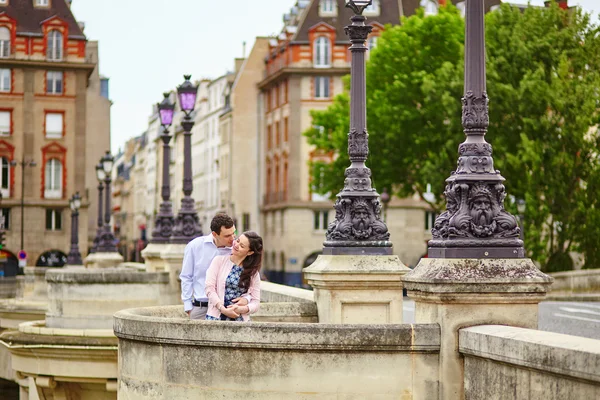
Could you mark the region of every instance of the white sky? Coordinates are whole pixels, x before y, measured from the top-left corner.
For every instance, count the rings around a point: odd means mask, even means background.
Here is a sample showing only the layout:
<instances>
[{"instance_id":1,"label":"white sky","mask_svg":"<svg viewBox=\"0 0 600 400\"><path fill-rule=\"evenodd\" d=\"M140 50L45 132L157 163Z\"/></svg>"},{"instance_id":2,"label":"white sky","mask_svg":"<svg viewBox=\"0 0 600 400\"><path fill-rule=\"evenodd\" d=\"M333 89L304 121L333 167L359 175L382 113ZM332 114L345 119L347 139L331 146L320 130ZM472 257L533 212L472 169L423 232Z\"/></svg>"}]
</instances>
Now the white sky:
<instances>
[{"instance_id":1,"label":"white sky","mask_svg":"<svg viewBox=\"0 0 600 400\"><path fill-rule=\"evenodd\" d=\"M130 138L137 136L145 131L152 104L162 100L162 92L172 89L183 81L183 74L192 73L193 79L204 78L215 78L233 69L234 58L243 56L243 44L246 40L246 55L250 52L255 37L278 34L283 26L282 17L295 4L295 0L73 0L72 10L77 20L86 22L85 33L89 40L99 40L100 62L100 73L110 78L110 97L113 102L111 117L111 140L113 154ZM600 8L600 0L570 0L571 5L577 4L597 15ZM542 5L544 0L532 0L531 4ZM526 3L526 1L511 0L515 3Z\"/></svg>"}]
</instances>

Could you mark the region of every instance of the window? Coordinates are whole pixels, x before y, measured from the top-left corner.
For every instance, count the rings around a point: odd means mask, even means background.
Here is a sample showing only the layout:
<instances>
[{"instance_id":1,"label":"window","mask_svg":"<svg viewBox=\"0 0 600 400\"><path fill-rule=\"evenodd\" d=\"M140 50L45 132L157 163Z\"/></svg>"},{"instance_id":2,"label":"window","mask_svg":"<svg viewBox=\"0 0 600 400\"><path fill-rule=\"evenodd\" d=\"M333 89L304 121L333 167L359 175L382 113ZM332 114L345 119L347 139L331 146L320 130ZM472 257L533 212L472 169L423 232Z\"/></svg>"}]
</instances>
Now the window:
<instances>
[{"instance_id":1,"label":"window","mask_svg":"<svg viewBox=\"0 0 600 400\"><path fill-rule=\"evenodd\" d=\"M0 91L3 92L10 92L11 90L11 85L12 77L11 70L9 69L0 69Z\"/></svg>"},{"instance_id":2,"label":"window","mask_svg":"<svg viewBox=\"0 0 600 400\"><path fill-rule=\"evenodd\" d=\"M4 5L8 4L8 0L0 0L0 5Z\"/></svg>"},{"instance_id":3,"label":"window","mask_svg":"<svg viewBox=\"0 0 600 400\"><path fill-rule=\"evenodd\" d=\"M456 8L460 11L461 16L465 17L466 7L465 1L461 1L456 4ZM493 11L493 7L494 7L493 5L492 8L491 7L490 11Z\"/></svg>"},{"instance_id":4,"label":"window","mask_svg":"<svg viewBox=\"0 0 600 400\"><path fill-rule=\"evenodd\" d=\"M315 42L314 66L323 68L324 67L330 67L330 40L326 37L322 36L317 38Z\"/></svg>"},{"instance_id":5,"label":"window","mask_svg":"<svg viewBox=\"0 0 600 400\"><path fill-rule=\"evenodd\" d=\"M0 160L1 167L0 176L0 188L2 192L2 197L9 197L9 192L8 192L10 185L10 160L6 157L2 157Z\"/></svg>"},{"instance_id":6,"label":"window","mask_svg":"<svg viewBox=\"0 0 600 400\"><path fill-rule=\"evenodd\" d=\"M284 143L287 143L289 140L289 130L288 117L285 117L283 121L284 126L283 131L283 137Z\"/></svg>"},{"instance_id":7,"label":"window","mask_svg":"<svg viewBox=\"0 0 600 400\"><path fill-rule=\"evenodd\" d=\"M275 139L276 147L280 147L281 145L281 138L280 121L276 121L278 122L275 122Z\"/></svg>"},{"instance_id":8,"label":"window","mask_svg":"<svg viewBox=\"0 0 600 400\"><path fill-rule=\"evenodd\" d=\"M50 112L46 114L45 126L46 132L46 138L62 138L63 134L64 122L64 115L61 113L54 113Z\"/></svg>"},{"instance_id":9,"label":"window","mask_svg":"<svg viewBox=\"0 0 600 400\"><path fill-rule=\"evenodd\" d=\"M11 51L10 47L11 41L11 34L9 29L5 27L0 27L0 58L5 58L9 57Z\"/></svg>"},{"instance_id":10,"label":"window","mask_svg":"<svg viewBox=\"0 0 600 400\"><path fill-rule=\"evenodd\" d=\"M1 208L0 211L0 229L10 230L10 208Z\"/></svg>"},{"instance_id":11,"label":"window","mask_svg":"<svg viewBox=\"0 0 600 400\"><path fill-rule=\"evenodd\" d=\"M11 132L11 126L12 126L11 122L12 118L11 111L0 111L0 136L10 136Z\"/></svg>"},{"instance_id":12,"label":"window","mask_svg":"<svg viewBox=\"0 0 600 400\"><path fill-rule=\"evenodd\" d=\"M46 75L46 92L49 94L63 94L63 72L57 71L48 71Z\"/></svg>"},{"instance_id":13,"label":"window","mask_svg":"<svg viewBox=\"0 0 600 400\"><path fill-rule=\"evenodd\" d=\"M49 0L36 0L36 6L49 6Z\"/></svg>"},{"instance_id":14,"label":"window","mask_svg":"<svg viewBox=\"0 0 600 400\"><path fill-rule=\"evenodd\" d=\"M54 198L54 199L62 197L62 165L59 159L54 158L47 161L45 167L45 198Z\"/></svg>"},{"instance_id":15,"label":"window","mask_svg":"<svg viewBox=\"0 0 600 400\"><path fill-rule=\"evenodd\" d=\"M369 38L367 44L369 50L372 50L377 47L377 43L379 38L378 36L373 36Z\"/></svg>"},{"instance_id":16,"label":"window","mask_svg":"<svg viewBox=\"0 0 600 400\"><path fill-rule=\"evenodd\" d=\"M336 5L334 0L321 0L320 3L320 13L325 14L330 13L334 13L335 11L335 5Z\"/></svg>"},{"instance_id":17,"label":"window","mask_svg":"<svg viewBox=\"0 0 600 400\"><path fill-rule=\"evenodd\" d=\"M243 232L250 230L250 214L248 213L244 213L242 218L242 222Z\"/></svg>"},{"instance_id":18,"label":"window","mask_svg":"<svg viewBox=\"0 0 600 400\"><path fill-rule=\"evenodd\" d=\"M315 88L314 98L318 98L317 99L321 98L326 99L330 97L330 78L328 77L317 77L316 76L315 81L314 90Z\"/></svg>"},{"instance_id":19,"label":"window","mask_svg":"<svg viewBox=\"0 0 600 400\"><path fill-rule=\"evenodd\" d=\"M267 150L269 150L271 149L273 145L272 134L272 127L273 126L269 125L267 127Z\"/></svg>"},{"instance_id":20,"label":"window","mask_svg":"<svg viewBox=\"0 0 600 400\"><path fill-rule=\"evenodd\" d=\"M47 40L47 57L49 60L60 61L62 60L63 44L63 38L62 33L56 30L53 30L49 32Z\"/></svg>"},{"instance_id":21,"label":"window","mask_svg":"<svg viewBox=\"0 0 600 400\"><path fill-rule=\"evenodd\" d=\"M425 14L426 15L434 15L438 13L438 1L436 0L421 0L420 2L420 6L424 8Z\"/></svg>"},{"instance_id":22,"label":"window","mask_svg":"<svg viewBox=\"0 0 600 400\"><path fill-rule=\"evenodd\" d=\"M46 209L46 230L57 231L62 229L62 215L61 210L55 209Z\"/></svg>"},{"instance_id":23,"label":"window","mask_svg":"<svg viewBox=\"0 0 600 400\"><path fill-rule=\"evenodd\" d=\"M371 4L365 8L364 13L366 15L371 15L371 16L375 15L379 15L380 11L379 6L379 1L377 0L373 0Z\"/></svg>"},{"instance_id":24,"label":"window","mask_svg":"<svg viewBox=\"0 0 600 400\"><path fill-rule=\"evenodd\" d=\"M326 211L314 211L313 220L313 229L316 230L326 230L328 226L328 223L329 211L325 210Z\"/></svg>"}]
</instances>

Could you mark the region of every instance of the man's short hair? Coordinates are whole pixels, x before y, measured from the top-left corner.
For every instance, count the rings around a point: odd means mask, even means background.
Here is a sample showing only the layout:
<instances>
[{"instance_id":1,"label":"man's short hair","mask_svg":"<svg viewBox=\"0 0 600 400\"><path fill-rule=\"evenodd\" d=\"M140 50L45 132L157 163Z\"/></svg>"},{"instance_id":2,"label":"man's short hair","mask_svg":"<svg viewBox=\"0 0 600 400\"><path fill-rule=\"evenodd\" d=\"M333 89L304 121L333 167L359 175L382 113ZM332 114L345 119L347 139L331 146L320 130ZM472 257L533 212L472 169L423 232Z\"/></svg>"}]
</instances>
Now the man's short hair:
<instances>
[{"instance_id":1,"label":"man's short hair","mask_svg":"<svg viewBox=\"0 0 600 400\"><path fill-rule=\"evenodd\" d=\"M216 233L220 235L222 227L228 229L233 227L234 223L233 219L225 213L219 213L214 216L212 220L210 225L211 231Z\"/></svg>"}]
</instances>

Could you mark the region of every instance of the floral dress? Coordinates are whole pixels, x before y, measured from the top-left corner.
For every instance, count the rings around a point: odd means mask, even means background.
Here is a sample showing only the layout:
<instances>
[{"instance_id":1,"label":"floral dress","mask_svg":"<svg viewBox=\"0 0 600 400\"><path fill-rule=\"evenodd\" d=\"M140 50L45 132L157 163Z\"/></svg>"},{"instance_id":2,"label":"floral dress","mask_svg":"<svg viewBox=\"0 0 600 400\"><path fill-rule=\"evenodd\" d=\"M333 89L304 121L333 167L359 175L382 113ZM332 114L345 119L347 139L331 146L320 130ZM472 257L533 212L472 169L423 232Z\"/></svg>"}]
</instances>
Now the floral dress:
<instances>
[{"instance_id":1,"label":"floral dress","mask_svg":"<svg viewBox=\"0 0 600 400\"><path fill-rule=\"evenodd\" d=\"M239 288L239 282L242 271L244 271L242 267L234 264L226 280L225 286L224 307L227 307L232 304L232 300L241 296L246 292ZM230 318L223 314L221 314L220 318L216 318L206 314L206 320L238 321L244 321L241 315L234 319Z\"/></svg>"}]
</instances>

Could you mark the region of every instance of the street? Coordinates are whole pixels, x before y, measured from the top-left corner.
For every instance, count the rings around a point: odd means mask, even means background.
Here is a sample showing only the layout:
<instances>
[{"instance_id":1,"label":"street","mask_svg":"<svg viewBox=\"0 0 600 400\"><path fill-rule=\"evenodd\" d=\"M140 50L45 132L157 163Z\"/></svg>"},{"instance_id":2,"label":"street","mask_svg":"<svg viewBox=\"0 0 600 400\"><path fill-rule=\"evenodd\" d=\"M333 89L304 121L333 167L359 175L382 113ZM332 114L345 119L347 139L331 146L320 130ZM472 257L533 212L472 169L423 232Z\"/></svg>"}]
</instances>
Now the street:
<instances>
[{"instance_id":1,"label":"street","mask_svg":"<svg viewBox=\"0 0 600 400\"><path fill-rule=\"evenodd\" d=\"M600 339L600 302L542 302L539 306L539 329L545 331L560 333L591 338L596 339ZM414 301L404 297L404 310L403 321L406 323L414 323Z\"/></svg>"}]
</instances>

